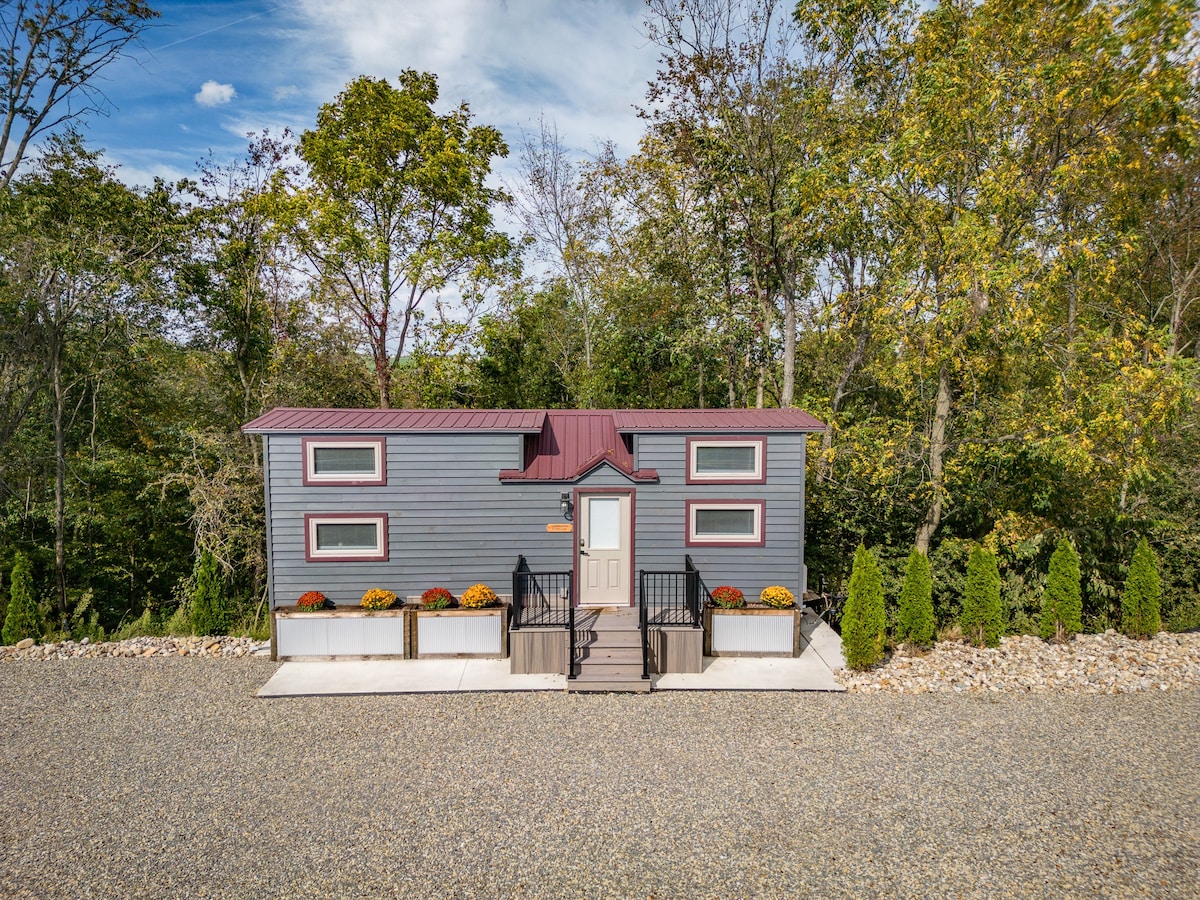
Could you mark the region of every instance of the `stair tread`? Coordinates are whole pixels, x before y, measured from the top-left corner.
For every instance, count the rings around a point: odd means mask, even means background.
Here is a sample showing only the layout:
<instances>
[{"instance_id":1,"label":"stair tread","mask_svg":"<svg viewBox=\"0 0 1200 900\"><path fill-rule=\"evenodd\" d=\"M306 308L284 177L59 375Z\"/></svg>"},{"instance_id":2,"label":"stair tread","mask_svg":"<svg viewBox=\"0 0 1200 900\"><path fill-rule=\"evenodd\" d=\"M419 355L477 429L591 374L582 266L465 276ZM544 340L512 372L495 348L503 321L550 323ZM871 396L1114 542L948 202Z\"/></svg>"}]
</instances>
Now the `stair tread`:
<instances>
[{"instance_id":1,"label":"stair tread","mask_svg":"<svg viewBox=\"0 0 1200 900\"><path fill-rule=\"evenodd\" d=\"M642 661L641 647L605 647L589 646L580 648L577 658L587 660L599 660L633 662L640 665Z\"/></svg>"},{"instance_id":2,"label":"stair tread","mask_svg":"<svg viewBox=\"0 0 1200 900\"><path fill-rule=\"evenodd\" d=\"M617 677L640 678L642 671L642 664L621 664L596 664L577 666L577 676L602 677Z\"/></svg>"},{"instance_id":3,"label":"stair tread","mask_svg":"<svg viewBox=\"0 0 1200 900\"><path fill-rule=\"evenodd\" d=\"M577 632L577 641L581 644L588 643L592 644L601 643L615 645L627 646L636 644L640 646L641 638L640 632L635 631L631 632L620 631L600 632L589 632Z\"/></svg>"},{"instance_id":4,"label":"stair tread","mask_svg":"<svg viewBox=\"0 0 1200 900\"><path fill-rule=\"evenodd\" d=\"M639 672L636 677L628 675L607 675L595 673L589 674L583 673L567 681L568 690L603 691L648 692L651 688L651 682L647 679L642 679Z\"/></svg>"}]
</instances>

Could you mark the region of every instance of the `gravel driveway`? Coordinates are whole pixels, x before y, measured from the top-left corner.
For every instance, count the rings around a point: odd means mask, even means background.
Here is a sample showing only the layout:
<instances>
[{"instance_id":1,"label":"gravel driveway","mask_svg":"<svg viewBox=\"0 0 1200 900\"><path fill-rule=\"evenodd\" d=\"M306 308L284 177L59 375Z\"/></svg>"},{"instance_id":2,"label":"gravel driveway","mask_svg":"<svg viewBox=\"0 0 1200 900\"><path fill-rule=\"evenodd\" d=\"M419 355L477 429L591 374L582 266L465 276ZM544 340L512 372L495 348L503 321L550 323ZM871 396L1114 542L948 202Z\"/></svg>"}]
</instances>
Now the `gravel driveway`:
<instances>
[{"instance_id":1,"label":"gravel driveway","mask_svg":"<svg viewBox=\"0 0 1200 900\"><path fill-rule=\"evenodd\" d=\"M652 695L464 694L262 700L252 696L276 667L263 659L5 661L0 672L0 895L35 897L742 897L989 897L1200 897L1200 690L1124 695L892 695L669 693Z\"/></svg>"}]
</instances>

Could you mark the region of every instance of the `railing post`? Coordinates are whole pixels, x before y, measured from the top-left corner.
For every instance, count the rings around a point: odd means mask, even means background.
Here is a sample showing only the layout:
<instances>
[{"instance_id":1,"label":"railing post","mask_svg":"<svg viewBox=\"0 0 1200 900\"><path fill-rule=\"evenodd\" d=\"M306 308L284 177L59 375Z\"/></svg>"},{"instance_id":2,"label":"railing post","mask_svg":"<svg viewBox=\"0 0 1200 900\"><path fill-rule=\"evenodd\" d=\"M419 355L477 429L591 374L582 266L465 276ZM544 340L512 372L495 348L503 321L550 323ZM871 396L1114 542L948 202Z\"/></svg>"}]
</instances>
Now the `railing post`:
<instances>
[{"instance_id":1,"label":"railing post","mask_svg":"<svg viewBox=\"0 0 1200 900\"><path fill-rule=\"evenodd\" d=\"M645 570L639 570L639 608L640 626L642 646L643 680L649 680L649 659L647 606L645 592Z\"/></svg>"},{"instance_id":2,"label":"railing post","mask_svg":"<svg viewBox=\"0 0 1200 900\"><path fill-rule=\"evenodd\" d=\"M512 621L511 628L515 630L519 629L521 624L523 601L523 585L521 579L522 570L526 567L525 557L519 554L517 564L513 571L513 587L512 594L513 600Z\"/></svg>"},{"instance_id":3,"label":"railing post","mask_svg":"<svg viewBox=\"0 0 1200 900\"><path fill-rule=\"evenodd\" d=\"M697 572L692 563L690 556L685 557L685 603L689 617L694 621L698 598Z\"/></svg>"},{"instance_id":4,"label":"railing post","mask_svg":"<svg viewBox=\"0 0 1200 900\"><path fill-rule=\"evenodd\" d=\"M576 643L575 626L575 608L573 602L569 602L568 611L568 621L569 625L568 642L568 654L567 676L568 680L572 680L576 678L575 667L575 647Z\"/></svg>"}]
</instances>

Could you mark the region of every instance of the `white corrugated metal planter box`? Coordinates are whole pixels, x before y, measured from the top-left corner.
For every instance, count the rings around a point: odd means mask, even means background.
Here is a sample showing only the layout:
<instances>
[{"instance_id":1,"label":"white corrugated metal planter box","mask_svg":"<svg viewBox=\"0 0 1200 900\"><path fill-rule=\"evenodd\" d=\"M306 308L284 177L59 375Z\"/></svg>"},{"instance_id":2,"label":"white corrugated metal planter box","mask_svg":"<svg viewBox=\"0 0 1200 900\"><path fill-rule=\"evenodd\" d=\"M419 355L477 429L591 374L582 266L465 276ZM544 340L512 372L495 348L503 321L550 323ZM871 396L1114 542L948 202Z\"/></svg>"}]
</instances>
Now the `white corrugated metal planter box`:
<instances>
[{"instance_id":1,"label":"white corrugated metal planter box","mask_svg":"<svg viewBox=\"0 0 1200 900\"><path fill-rule=\"evenodd\" d=\"M410 617L407 609L369 610L353 607L308 611L288 607L275 610L274 619L274 657L281 660L307 659L366 658L407 659L410 640Z\"/></svg>"},{"instance_id":2,"label":"white corrugated metal planter box","mask_svg":"<svg viewBox=\"0 0 1200 900\"><path fill-rule=\"evenodd\" d=\"M412 614L413 627L411 651L412 658L506 658L508 654L508 635L509 603L503 603L497 606L480 609L467 609L456 607L439 610L413 609Z\"/></svg>"},{"instance_id":3,"label":"white corrugated metal planter box","mask_svg":"<svg viewBox=\"0 0 1200 900\"><path fill-rule=\"evenodd\" d=\"M795 657L800 655L800 627L802 607L798 605L789 609L780 609L756 603L740 609L705 608L705 655L712 656L749 657Z\"/></svg>"}]
</instances>

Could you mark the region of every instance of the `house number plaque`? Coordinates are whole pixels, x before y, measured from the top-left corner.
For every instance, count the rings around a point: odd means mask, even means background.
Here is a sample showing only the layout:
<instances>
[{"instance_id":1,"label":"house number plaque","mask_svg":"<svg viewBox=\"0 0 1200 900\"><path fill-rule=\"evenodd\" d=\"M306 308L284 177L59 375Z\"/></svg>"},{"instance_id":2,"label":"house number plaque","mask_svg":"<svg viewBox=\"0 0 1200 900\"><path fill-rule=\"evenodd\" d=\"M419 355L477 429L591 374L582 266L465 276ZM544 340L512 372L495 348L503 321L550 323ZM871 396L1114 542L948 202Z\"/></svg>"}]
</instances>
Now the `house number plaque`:
<instances>
[{"instance_id":1,"label":"house number plaque","mask_svg":"<svg viewBox=\"0 0 1200 900\"><path fill-rule=\"evenodd\" d=\"M569 533L573 531L573 523L551 523L546 525L546 531L550 533Z\"/></svg>"}]
</instances>

